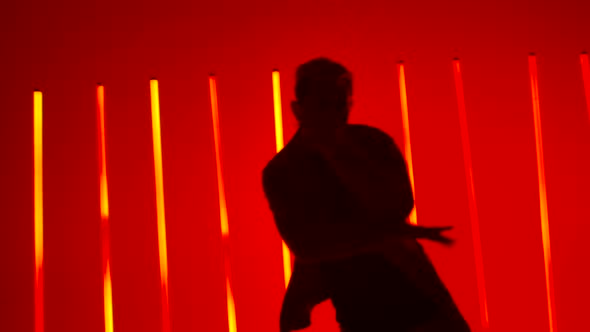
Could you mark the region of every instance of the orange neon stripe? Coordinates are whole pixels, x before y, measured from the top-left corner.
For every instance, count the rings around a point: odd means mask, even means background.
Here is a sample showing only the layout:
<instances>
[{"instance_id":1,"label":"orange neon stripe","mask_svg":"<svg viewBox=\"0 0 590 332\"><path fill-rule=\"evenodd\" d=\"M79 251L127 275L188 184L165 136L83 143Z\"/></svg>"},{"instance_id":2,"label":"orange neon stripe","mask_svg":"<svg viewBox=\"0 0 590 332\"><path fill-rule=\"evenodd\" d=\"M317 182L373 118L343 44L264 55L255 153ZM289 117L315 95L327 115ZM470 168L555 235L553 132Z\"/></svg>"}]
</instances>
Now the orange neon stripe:
<instances>
[{"instance_id":1,"label":"orange neon stripe","mask_svg":"<svg viewBox=\"0 0 590 332\"><path fill-rule=\"evenodd\" d=\"M159 95L158 82L155 78L150 81L151 100L152 122L153 143L154 159L155 177L157 217L159 254L161 281L162 322L162 330L166 332L170 331L169 305L168 300L168 274L167 251L166 235L165 214L163 176L160 114Z\"/></svg>"},{"instance_id":2,"label":"orange neon stripe","mask_svg":"<svg viewBox=\"0 0 590 332\"><path fill-rule=\"evenodd\" d=\"M551 332L556 332L556 327L553 282L552 262L551 257L550 238L547 203L545 175L542 140L541 123L538 86L538 76L536 58L535 54L528 57L529 62L529 66L532 96L532 101L534 117L535 132L538 173L540 210L545 271L546 281L547 300L548 304L549 327Z\"/></svg>"},{"instance_id":3,"label":"orange neon stripe","mask_svg":"<svg viewBox=\"0 0 590 332\"><path fill-rule=\"evenodd\" d=\"M43 136L42 91L34 91L33 106L34 156L34 235L35 257L35 289L34 293L35 305L35 332L44 332L44 281L43 265L44 261L43 256L43 144L42 140Z\"/></svg>"},{"instance_id":4,"label":"orange neon stripe","mask_svg":"<svg viewBox=\"0 0 590 332\"><path fill-rule=\"evenodd\" d=\"M209 78L211 104L213 125L217 175L218 183L218 188L220 211L220 217L222 237L222 242L224 257L224 263L226 283L227 311L229 332L237 332L235 305L232 288L231 277L231 271L229 249L229 229L227 209L224 186L221 162L219 114L216 84L216 78L212 74Z\"/></svg>"},{"instance_id":5,"label":"orange neon stripe","mask_svg":"<svg viewBox=\"0 0 590 332\"><path fill-rule=\"evenodd\" d=\"M481 323L483 328L489 328L489 322L487 298L485 282L481 242L478 216L473 179L473 170L466 111L463 83L459 59L453 60L453 67L457 98L460 124L464 158L464 164L468 190L470 216L472 228L472 236L477 279L479 294Z\"/></svg>"},{"instance_id":6,"label":"orange neon stripe","mask_svg":"<svg viewBox=\"0 0 590 332\"><path fill-rule=\"evenodd\" d=\"M280 77L279 70L273 70L272 74L273 92L274 113L275 127L276 147L277 153L283 149L284 145L283 123L282 116L282 104L281 100ZM288 286L292 273L291 258L291 254L287 246L283 240L282 243L283 264L285 287Z\"/></svg>"},{"instance_id":7,"label":"orange neon stripe","mask_svg":"<svg viewBox=\"0 0 590 332\"><path fill-rule=\"evenodd\" d=\"M406 160L413 193L415 193L414 178L413 166L411 150L409 116L407 98L406 83L404 67L403 61L398 64L398 73L401 105L403 126L404 134L404 146L405 156ZM415 206L409 217L411 224L416 225L417 223L417 215L416 208Z\"/></svg>"},{"instance_id":8,"label":"orange neon stripe","mask_svg":"<svg viewBox=\"0 0 590 332\"><path fill-rule=\"evenodd\" d=\"M589 119L590 121L590 63L588 54L585 52L580 55L580 57L583 77L585 89L585 92L587 108Z\"/></svg>"},{"instance_id":9,"label":"orange neon stripe","mask_svg":"<svg viewBox=\"0 0 590 332\"><path fill-rule=\"evenodd\" d=\"M97 107L98 119L99 165L100 197L101 225L102 251L103 292L104 316L105 332L113 332L113 311L112 288L110 269L110 260L109 209L106 162L105 128L104 97L104 86L98 84L97 89Z\"/></svg>"}]
</instances>

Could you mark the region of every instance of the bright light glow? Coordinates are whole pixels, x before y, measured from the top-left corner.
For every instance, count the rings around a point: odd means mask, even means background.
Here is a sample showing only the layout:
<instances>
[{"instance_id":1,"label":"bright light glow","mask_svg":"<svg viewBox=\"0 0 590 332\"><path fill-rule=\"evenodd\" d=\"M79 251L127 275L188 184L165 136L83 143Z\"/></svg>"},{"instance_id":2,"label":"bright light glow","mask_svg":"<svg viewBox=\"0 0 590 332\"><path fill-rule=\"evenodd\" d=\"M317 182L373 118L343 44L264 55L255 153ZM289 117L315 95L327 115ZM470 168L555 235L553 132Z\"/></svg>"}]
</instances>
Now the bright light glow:
<instances>
[{"instance_id":1,"label":"bright light glow","mask_svg":"<svg viewBox=\"0 0 590 332\"><path fill-rule=\"evenodd\" d=\"M407 96L405 74L404 68L404 64L400 62L398 65L398 74L401 106L404 135L404 148L405 156L406 160L413 193L415 193L414 178L412 156L411 151L409 118ZM417 223L417 217L416 208L415 206L409 217L411 224L416 225Z\"/></svg>"},{"instance_id":2,"label":"bright light glow","mask_svg":"<svg viewBox=\"0 0 590 332\"><path fill-rule=\"evenodd\" d=\"M35 257L35 288L34 292L35 304L35 332L43 332L44 328L43 283L43 191L43 128L42 99L42 92L35 90L33 101L34 157L34 235Z\"/></svg>"},{"instance_id":3,"label":"bright light glow","mask_svg":"<svg viewBox=\"0 0 590 332\"><path fill-rule=\"evenodd\" d=\"M276 146L277 153L284 148L284 144L283 124L282 113L281 89L280 87L280 73L276 70L272 72L273 93L274 113L275 126Z\"/></svg>"},{"instance_id":4,"label":"bright light glow","mask_svg":"<svg viewBox=\"0 0 590 332\"><path fill-rule=\"evenodd\" d=\"M162 154L159 96L158 81L153 78L150 82L151 100L152 122L153 145L154 157L156 197L158 235L159 257L160 264L161 284L162 320L162 327L164 332L170 331L168 295L168 274L167 251L164 200Z\"/></svg>"},{"instance_id":5,"label":"bright light glow","mask_svg":"<svg viewBox=\"0 0 590 332\"><path fill-rule=\"evenodd\" d=\"M214 141L216 161L216 165L218 184L218 190L220 210L220 218L222 237L222 243L224 255L224 263L226 282L227 311L229 332L236 332L237 330L235 307L231 279L231 271L229 249L229 228L225 192L223 178L221 161L219 116L216 83L216 79L212 74L209 78L211 105L214 136Z\"/></svg>"},{"instance_id":6,"label":"bright light glow","mask_svg":"<svg viewBox=\"0 0 590 332\"><path fill-rule=\"evenodd\" d=\"M461 70L459 60L453 60L453 67L458 107L461 134L463 150L465 171L468 189L469 206L472 229L472 236L474 252L477 281L479 293L481 323L483 328L489 328L489 322L486 291L480 234L478 215L474 187L472 161L469 138L464 92Z\"/></svg>"},{"instance_id":7,"label":"bright light glow","mask_svg":"<svg viewBox=\"0 0 590 332\"><path fill-rule=\"evenodd\" d=\"M99 168L100 194L101 228L102 250L103 293L105 332L113 332L113 315L112 292L112 288L110 272L110 251L109 212L108 191L107 180L106 157L105 130L104 95L104 86L98 84L97 91L98 134Z\"/></svg>"},{"instance_id":8,"label":"bright light glow","mask_svg":"<svg viewBox=\"0 0 590 332\"><path fill-rule=\"evenodd\" d=\"M105 131L104 108L104 87L100 84L97 88L97 105L98 117L99 161L99 167L100 176L99 174L100 184L100 197L101 217L108 220L109 214L108 189L107 185L106 162Z\"/></svg>"},{"instance_id":9,"label":"bright light glow","mask_svg":"<svg viewBox=\"0 0 590 332\"><path fill-rule=\"evenodd\" d=\"M214 76L210 76L209 80L210 86L210 93L212 109L212 114L216 160L216 165L218 184L218 189L220 209L221 229L223 237L226 238L229 233L226 202L225 196L224 183L222 173L220 150L220 142L218 106L216 86L216 80Z\"/></svg>"},{"instance_id":10,"label":"bright light glow","mask_svg":"<svg viewBox=\"0 0 590 332\"><path fill-rule=\"evenodd\" d=\"M533 111L534 115L534 120L538 173L540 210L545 271L549 322L550 332L556 332L556 327L553 283L552 262L551 257L549 225L547 203L545 175L542 139L538 84L538 74L535 54L528 57L531 86Z\"/></svg>"},{"instance_id":11,"label":"bright light glow","mask_svg":"<svg viewBox=\"0 0 590 332\"><path fill-rule=\"evenodd\" d=\"M104 302L104 310L105 328L105 332L113 332L114 328L113 323L113 314L112 291L112 286L110 272L110 264L107 260L106 265L104 272L103 290Z\"/></svg>"},{"instance_id":12,"label":"bright light glow","mask_svg":"<svg viewBox=\"0 0 590 332\"><path fill-rule=\"evenodd\" d=\"M226 295L228 314L228 331L232 332L236 332L237 330L236 321L235 306L231 284L230 279L229 277L226 277Z\"/></svg>"},{"instance_id":13,"label":"bright light glow","mask_svg":"<svg viewBox=\"0 0 590 332\"><path fill-rule=\"evenodd\" d=\"M285 287L287 287L289 283L291 276L292 272L291 261L291 255L290 251L288 247L284 241L282 241L283 264L284 270L284 275Z\"/></svg>"},{"instance_id":14,"label":"bright light glow","mask_svg":"<svg viewBox=\"0 0 590 332\"><path fill-rule=\"evenodd\" d=\"M272 73L273 93L275 127L276 147L277 153L283 149L284 145L283 123L282 116L282 107L280 83L280 73L275 69ZM285 287L287 287L289 283L292 272L291 258L291 254L287 246L283 240L282 242L282 249L283 259L284 275Z\"/></svg>"},{"instance_id":15,"label":"bright light glow","mask_svg":"<svg viewBox=\"0 0 590 332\"><path fill-rule=\"evenodd\" d=\"M587 108L589 119L590 121L590 70L589 57L587 53L582 53L580 56L581 63L584 83Z\"/></svg>"}]
</instances>

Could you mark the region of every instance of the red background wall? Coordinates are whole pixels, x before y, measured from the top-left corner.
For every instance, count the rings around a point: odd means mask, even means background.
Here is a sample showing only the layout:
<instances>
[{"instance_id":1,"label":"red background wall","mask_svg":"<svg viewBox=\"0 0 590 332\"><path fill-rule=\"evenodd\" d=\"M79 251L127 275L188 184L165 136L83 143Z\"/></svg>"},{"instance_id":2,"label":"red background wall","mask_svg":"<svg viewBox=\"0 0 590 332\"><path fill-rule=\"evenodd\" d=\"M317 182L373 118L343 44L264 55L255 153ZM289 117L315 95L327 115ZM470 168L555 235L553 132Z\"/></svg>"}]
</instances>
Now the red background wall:
<instances>
[{"instance_id":1,"label":"red background wall","mask_svg":"<svg viewBox=\"0 0 590 332\"><path fill-rule=\"evenodd\" d=\"M172 331L227 331L225 298L213 144L207 75L214 70L218 77L222 149L227 195L238 332L278 331L278 315L283 293L280 241L261 190L260 171L274 153L271 68L281 68L287 139L297 127L289 111L295 66L315 56L328 56L348 66L356 79L353 121L378 126L403 143L395 62L405 59L419 223L426 225L454 225L457 244L452 250L426 244L437 268L475 331L480 331L478 303L465 181L451 61L457 55L462 61L488 295L491 331L548 331L539 209L533 120L527 62L527 52L537 52L558 326L559 332L584 330L590 294L587 238L590 216L590 130L578 54L590 45L589 3L581 1L504 1L486 2L304 0L295 2L262 0L242 1L37 1L0 3L0 122L2 239L0 243L0 320L4 331L32 331L34 265L32 183L32 89L44 90L45 249L46 331L103 331L98 170L96 146L95 83L105 83L107 148L111 213L112 269L115 331L160 331L159 279L148 79L154 75L160 82ZM337 331L333 311L328 303L315 311L313 331Z\"/></svg>"}]
</instances>

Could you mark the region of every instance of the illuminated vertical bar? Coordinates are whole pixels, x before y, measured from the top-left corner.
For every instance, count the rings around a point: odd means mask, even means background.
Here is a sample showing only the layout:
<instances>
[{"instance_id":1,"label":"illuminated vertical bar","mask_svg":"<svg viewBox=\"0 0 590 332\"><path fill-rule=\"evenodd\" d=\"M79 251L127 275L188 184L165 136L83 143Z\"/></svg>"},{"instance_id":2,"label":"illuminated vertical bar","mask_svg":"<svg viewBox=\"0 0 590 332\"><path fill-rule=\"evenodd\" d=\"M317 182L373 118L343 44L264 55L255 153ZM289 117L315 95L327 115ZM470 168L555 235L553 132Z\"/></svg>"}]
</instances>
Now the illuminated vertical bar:
<instances>
[{"instance_id":1,"label":"illuminated vertical bar","mask_svg":"<svg viewBox=\"0 0 590 332\"><path fill-rule=\"evenodd\" d=\"M44 300L43 263L43 185L43 123L42 100L42 91L35 90L33 98L33 126L34 136L33 140L34 150L34 236L35 258L35 280L34 299L35 307L34 311L35 315L35 332L44 332Z\"/></svg>"},{"instance_id":2,"label":"illuminated vertical bar","mask_svg":"<svg viewBox=\"0 0 590 332\"><path fill-rule=\"evenodd\" d=\"M284 145L283 123L282 114L281 87L280 89L280 75L279 71L275 69L272 73L273 93L274 114L275 126L276 147L277 153L283 149Z\"/></svg>"},{"instance_id":3,"label":"illuminated vertical bar","mask_svg":"<svg viewBox=\"0 0 590 332\"><path fill-rule=\"evenodd\" d=\"M455 83L461 133L466 181L468 188L468 194L470 215L476 272L479 295L481 324L483 328L489 328L489 322L487 298L485 282L481 242L478 216L473 179L473 170L466 111L463 83L459 59L453 59L453 68Z\"/></svg>"},{"instance_id":4,"label":"illuminated vertical bar","mask_svg":"<svg viewBox=\"0 0 590 332\"><path fill-rule=\"evenodd\" d=\"M406 160L413 193L415 193L414 178L412 156L411 152L410 131L409 118L407 98L406 83L404 67L403 61L398 64L398 74L400 94L400 100L401 104L402 116L404 135L404 148L405 156ZM410 223L416 225L417 223L417 217L416 208L415 206L409 217Z\"/></svg>"},{"instance_id":5,"label":"illuminated vertical bar","mask_svg":"<svg viewBox=\"0 0 590 332\"><path fill-rule=\"evenodd\" d=\"M230 259L229 250L229 229L227 209L221 161L219 116L216 83L216 79L214 75L210 75L209 78L211 105L214 136L214 140L218 186L218 190L220 210L220 220L221 226L224 266L225 272L228 324L229 332L237 332L235 305L232 289Z\"/></svg>"},{"instance_id":6,"label":"illuminated vertical bar","mask_svg":"<svg viewBox=\"0 0 590 332\"><path fill-rule=\"evenodd\" d=\"M106 154L105 134L104 87L100 83L97 87L97 114L98 132L99 172L100 200L101 226L102 254L103 291L104 319L105 332L113 332L113 313L112 286L110 270L110 236L109 213L108 188L107 183Z\"/></svg>"},{"instance_id":7,"label":"illuminated vertical bar","mask_svg":"<svg viewBox=\"0 0 590 332\"><path fill-rule=\"evenodd\" d=\"M542 139L538 84L538 75L536 59L536 55L532 54L528 56L531 86L535 133L539 191L540 209L543 249L548 310L549 322L549 327L551 332L556 332L556 327L553 282L552 262L551 257L550 238L547 203L545 175Z\"/></svg>"},{"instance_id":8,"label":"illuminated vertical bar","mask_svg":"<svg viewBox=\"0 0 590 332\"><path fill-rule=\"evenodd\" d=\"M280 77L279 71L275 69L272 73L273 93L274 112L276 147L277 153L283 149L284 145L283 123L282 116L282 104L281 100ZM283 240L282 242L283 263L284 271L284 275L285 287L287 287L289 283L292 272L291 258L291 254L287 246Z\"/></svg>"},{"instance_id":9,"label":"illuminated vertical bar","mask_svg":"<svg viewBox=\"0 0 590 332\"><path fill-rule=\"evenodd\" d=\"M162 154L159 96L158 81L155 79L150 80L151 103L152 125L153 143L155 178L157 216L158 241L161 285L162 324L162 331L166 332L170 331L169 307L168 298L168 275L167 252L164 196L163 177Z\"/></svg>"},{"instance_id":10,"label":"illuminated vertical bar","mask_svg":"<svg viewBox=\"0 0 590 332\"><path fill-rule=\"evenodd\" d=\"M585 89L585 92L587 108L589 119L590 121L590 63L588 54L585 52L580 55L580 56L582 71Z\"/></svg>"}]
</instances>

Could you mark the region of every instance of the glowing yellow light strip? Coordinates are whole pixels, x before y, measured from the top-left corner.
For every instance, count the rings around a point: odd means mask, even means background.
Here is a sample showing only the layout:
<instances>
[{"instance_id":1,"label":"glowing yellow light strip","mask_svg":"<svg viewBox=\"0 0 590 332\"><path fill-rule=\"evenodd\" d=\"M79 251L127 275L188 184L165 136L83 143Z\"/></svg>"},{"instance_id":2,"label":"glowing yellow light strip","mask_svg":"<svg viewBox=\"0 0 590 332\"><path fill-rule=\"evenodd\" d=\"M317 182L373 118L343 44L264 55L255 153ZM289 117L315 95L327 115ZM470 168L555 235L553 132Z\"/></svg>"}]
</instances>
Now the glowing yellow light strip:
<instances>
[{"instance_id":1,"label":"glowing yellow light strip","mask_svg":"<svg viewBox=\"0 0 590 332\"><path fill-rule=\"evenodd\" d=\"M101 217L105 219L108 223L109 210L107 178L106 167L106 155L105 132L104 107L104 86L98 84L97 89L97 101L99 140L99 148L100 176L100 197Z\"/></svg>"},{"instance_id":2,"label":"glowing yellow light strip","mask_svg":"<svg viewBox=\"0 0 590 332\"><path fill-rule=\"evenodd\" d=\"M282 116L282 104L281 100L280 77L279 70L273 70L272 74L273 92L274 113L275 127L276 147L277 153L283 149L284 145L283 123ZM282 242L282 249L283 259L284 275L285 287L287 287L289 283L292 272L291 259L291 254L287 246L283 240Z\"/></svg>"},{"instance_id":3,"label":"glowing yellow light strip","mask_svg":"<svg viewBox=\"0 0 590 332\"><path fill-rule=\"evenodd\" d=\"M43 332L44 328L44 314L43 295L44 291L43 272L43 180L43 125L42 102L42 91L34 91L33 105L34 152L34 235L35 257L35 289L34 293L35 301L35 332Z\"/></svg>"},{"instance_id":4,"label":"glowing yellow light strip","mask_svg":"<svg viewBox=\"0 0 590 332\"><path fill-rule=\"evenodd\" d=\"M477 280L479 293L480 307L480 313L481 323L483 328L489 328L489 322L487 298L485 283L483 261L478 215L474 187L472 161L469 138L463 83L461 72L460 63L458 59L453 60L453 66L460 123L464 158L464 164L468 190L470 214L472 229L472 234Z\"/></svg>"},{"instance_id":5,"label":"glowing yellow light strip","mask_svg":"<svg viewBox=\"0 0 590 332\"><path fill-rule=\"evenodd\" d=\"M110 239L108 190L107 181L106 156L105 131L104 94L104 86L98 84L97 89L97 99L99 154L99 171L100 191L101 225L102 250L103 284L104 318L105 332L113 332L114 328L113 323L113 311L112 288L110 269Z\"/></svg>"},{"instance_id":6,"label":"glowing yellow light strip","mask_svg":"<svg viewBox=\"0 0 590 332\"><path fill-rule=\"evenodd\" d=\"M535 132L538 173L540 208L544 259L549 320L550 332L556 332L555 312L553 284L552 262L551 257L549 223L548 216L544 162L542 140L541 121L538 86L538 76L536 59L536 55L530 55L528 59L531 85Z\"/></svg>"},{"instance_id":7,"label":"glowing yellow light strip","mask_svg":"<svg viewBox=\"0 0 590 332\"><path fill-rule=\"evenodd\" d=\"M411 150L409 116L408 109L407 96L405 75L403 62L398 63L398 73L401 105L403 126L404 132L404 142L405 156L406 160L413 193L415 193L414 178L413 166ZM416 225L417 223L417 215L416 208L415 206L409 217L410 223Z\"/></svg>"},{"instance_id":8,"label":"glowing yellow light strip","mask_svg":"<svg viewBox=\"0 0 590 332\"><path fill-rule=\"evenodd\" d=\"M283 124L282 113L281 90L280 87L280 74L278 70L273 70L272 74L273 92L274 113L275 127L276 145L277 153L284 148L284 144Z\"/></svg>"},{"instance_id":9,"label":"glowing yellow light strip","mask_svg":"<svg viewBox=\"0 0 590 332\"><path fill-rule=\"evenodd\" d=\"M584 83L587 108L589 119L590 121L590 69L589 58L588 54L584 52L580 56L581 63Z\"/></svg>"},{"instance_id":10,"label":"glowing yellow light strip","mask_svg":"<svg viewBox=\"0 0 590 332\"><path fill-rule=\"evenodd\" d=\"M167 251L164 200L163 172L162 161L162 146L161 139L160 116L158 81L155 79L150 80L153 142L155 176L156 198L158 234L159 256L161 280L162 323L162 328L164 332L170 331L169 309L168 298L168 274Z\"/></svg>"},{"instance_id":11,"label":"glowing yellow light strip","mask_svg":"<svg viewBox=\"0 0 590 332\"><path fill-rule=\"evenodd\" d=\"M218 190L220 210L220 217L222 237L222 243L224 255L224 263L226 283L227 311L229 332L237 332L235 305L232 288L231 277L231 271L229 249L229 229L227 209L224 186L221 162L219 117L217 93L215 76L211 75L209 78L211 105L214 136L214 140L218 186Z\"/></svg>"}]
</instances>

